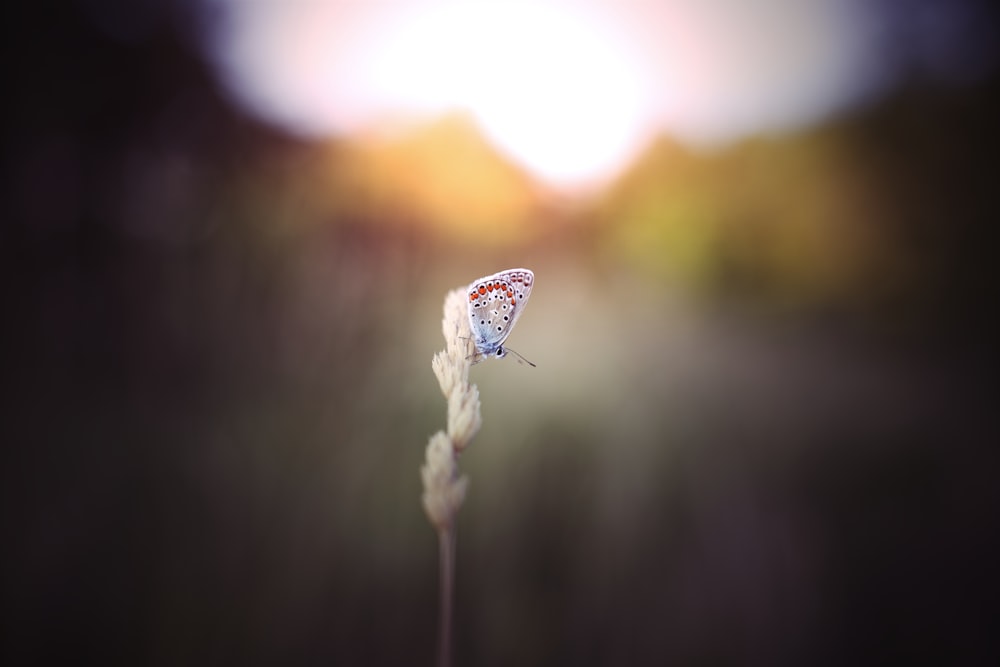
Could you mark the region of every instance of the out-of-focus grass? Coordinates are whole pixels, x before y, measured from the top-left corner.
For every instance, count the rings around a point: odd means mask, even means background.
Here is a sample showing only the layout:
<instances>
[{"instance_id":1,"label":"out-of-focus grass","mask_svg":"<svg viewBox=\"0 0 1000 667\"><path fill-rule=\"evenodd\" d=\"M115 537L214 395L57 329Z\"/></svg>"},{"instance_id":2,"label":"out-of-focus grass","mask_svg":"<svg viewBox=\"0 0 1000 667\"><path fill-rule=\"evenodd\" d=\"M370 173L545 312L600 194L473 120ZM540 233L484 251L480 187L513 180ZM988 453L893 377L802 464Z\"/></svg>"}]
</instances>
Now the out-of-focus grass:
<instances>
[{"instance_id":1,"label":"out-of-focus grass","mask_svg":"<svg viewBox=\"0 0 1000 667\"><path fill-rule=\"evenodd\" d=\"M3 437L4 631L15 662L91 656L103 662L249 663L330 662L410 664L433 656L436 544L421 512L419 470L425 440L445 415L427 360L440 346L440 298L447 290L492 271L521 264L536 271L537 287L509 343L539 367L489 361L472 369L483 399L483 428L462 466L473 482L459 530L456 660L476 664L849 663L872 654L978 660L995 653L989 619L995 552L986 541L996 523L991 306L996 200L987 168L996 154L994 89L910 92L859 116L798 136L762 139L715 154L695 154L664 141L604 196L588 202L548 199L476 148L434 160L435 127L395 145L307 144L266 132L222 106L193 63L168 44L145 55L192 86L147 99L119 92L114 77L88 77L109 113L77 126L37 119L9 142L11 224L2 233L5 317ZM152 66L108 46L93 62L114 62L136 81ZM46 109L62 112L70 101L42 98Z\"/></svg>"}]
</instances>

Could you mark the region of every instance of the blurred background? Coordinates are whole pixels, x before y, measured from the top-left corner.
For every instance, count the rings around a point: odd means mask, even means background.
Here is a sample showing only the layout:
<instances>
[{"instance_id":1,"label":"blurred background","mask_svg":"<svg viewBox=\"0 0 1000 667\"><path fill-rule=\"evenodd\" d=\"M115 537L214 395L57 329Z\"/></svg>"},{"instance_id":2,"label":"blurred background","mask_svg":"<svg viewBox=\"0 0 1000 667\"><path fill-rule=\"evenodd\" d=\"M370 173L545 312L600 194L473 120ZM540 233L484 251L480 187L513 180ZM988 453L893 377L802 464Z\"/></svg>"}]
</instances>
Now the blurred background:
<instances>
[{"instance_id":1,"label":"blurred background","mask_svg":"<svg viewBox=\"0 0 1000 667\"><path fill-rule=\"evenodd\" d=\"M445 424L446 406L431 370L445 292L506 267L531 267L538 285L509 343L538 367L492 360L471 369L483 399L483 428L459 464L472 480L458 530L455 662L468 665L845 664L921 658L942 664L994 664L1000 652L996 635L998 533L997 294L998 17L984 1L919 0L464 2L271 0L45 0L6 10L0 251L2 575L0 639L4 664L433 664L437 613L437 539L421 510L419 469L428 437Z\"/></svg>"}]
</instances>

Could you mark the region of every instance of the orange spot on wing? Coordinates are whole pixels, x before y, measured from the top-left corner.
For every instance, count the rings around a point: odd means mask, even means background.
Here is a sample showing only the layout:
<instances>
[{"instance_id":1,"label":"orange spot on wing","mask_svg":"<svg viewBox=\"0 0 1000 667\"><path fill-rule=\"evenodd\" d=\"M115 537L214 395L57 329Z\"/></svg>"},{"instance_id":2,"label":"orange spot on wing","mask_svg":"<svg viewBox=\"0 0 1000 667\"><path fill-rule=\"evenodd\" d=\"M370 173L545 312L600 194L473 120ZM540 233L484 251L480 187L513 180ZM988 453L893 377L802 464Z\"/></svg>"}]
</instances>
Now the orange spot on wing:
<instances>
[{"instance_id":1,"label":"orange spot on wing","mask_svg":"<svg viewBox=\"0 0 1000 667\"><path fill-rule=\"evenodd\" d=\"M486 287L488 291L492 292L494 290L494 286L493 283L488 283Z\"/></svg>"},{"instance_id":2,"label":"orange spot on wing","mask_svg":"<svg viewBox=\"0 0 1000 667\"><path fill-rule=\"evenodd\" d=\"M477 292L474 291L470 293L469 298L470 302L474 302L478 296Z\"/></svg>"},{"instance_id":3,"label":"orange spot on wing","mask_svg":"<svg viewBox=\"0 0 1000 667\"><path fill-rule=\"evenodd\" d=\"M507 291L507 297L509 298L513 298L513 292L511 291Z\"/></svg>"},{"instance_id":4,"label":"orange spot on wing","mask_svg":"<svg viewBox=\"0 0 1000 667\"><path fill-rule=\"evenodd\" d=\"M484 296L487 292L486 286L480 285L478 289L479 294Z\"/></svg>"}]
</instances>

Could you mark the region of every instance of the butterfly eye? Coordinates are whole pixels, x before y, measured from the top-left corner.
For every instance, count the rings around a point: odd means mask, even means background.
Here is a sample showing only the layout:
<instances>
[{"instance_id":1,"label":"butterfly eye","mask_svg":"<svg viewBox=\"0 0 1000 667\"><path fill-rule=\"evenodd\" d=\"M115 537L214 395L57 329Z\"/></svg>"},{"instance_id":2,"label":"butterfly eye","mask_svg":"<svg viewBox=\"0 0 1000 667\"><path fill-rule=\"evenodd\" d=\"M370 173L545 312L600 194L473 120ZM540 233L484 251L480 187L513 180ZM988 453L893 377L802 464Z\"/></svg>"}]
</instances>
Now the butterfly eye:
<instances>
[{"instance_id":1,"label":"butterfly eye","mask_svg":"<svg viewBox=\"0 0 1000 667\"><path fill-rule=\"evenodd\" d=\"M498 346L498 347L495 354L497 359L498 358L502 358L506 356L507 352L502 346Z\"/></svg>"}]
</instances>

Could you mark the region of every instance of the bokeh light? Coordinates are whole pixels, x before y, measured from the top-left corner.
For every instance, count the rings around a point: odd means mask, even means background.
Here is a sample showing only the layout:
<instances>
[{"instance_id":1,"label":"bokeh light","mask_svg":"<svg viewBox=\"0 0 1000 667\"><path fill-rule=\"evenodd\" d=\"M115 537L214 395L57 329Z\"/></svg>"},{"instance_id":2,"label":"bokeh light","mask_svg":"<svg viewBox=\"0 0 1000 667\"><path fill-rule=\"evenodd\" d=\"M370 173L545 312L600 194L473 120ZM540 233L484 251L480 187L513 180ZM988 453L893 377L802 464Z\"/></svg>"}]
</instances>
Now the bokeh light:
<instances>
[{"instance_id":1,"label":"bokeh light","mask_svg":"<svg viewBox=\"0 0 1000 667\"><path fill-rule=\"evenodd\" d=\"M233 96L253 111L290 130L314 136L349 132L458 110L469 112L495 146L550 184L568 188L602 183L618 173L655 131L668 130L695 142L713 144L755 133L804 125L853 102L884 74L876 65L870 13L851 3L824 0L741 3L721 0L706 3L522 2L398 0L394 2L248 2L217 0L222 18L205 45Z\"/></svg>"}]
</instances>

